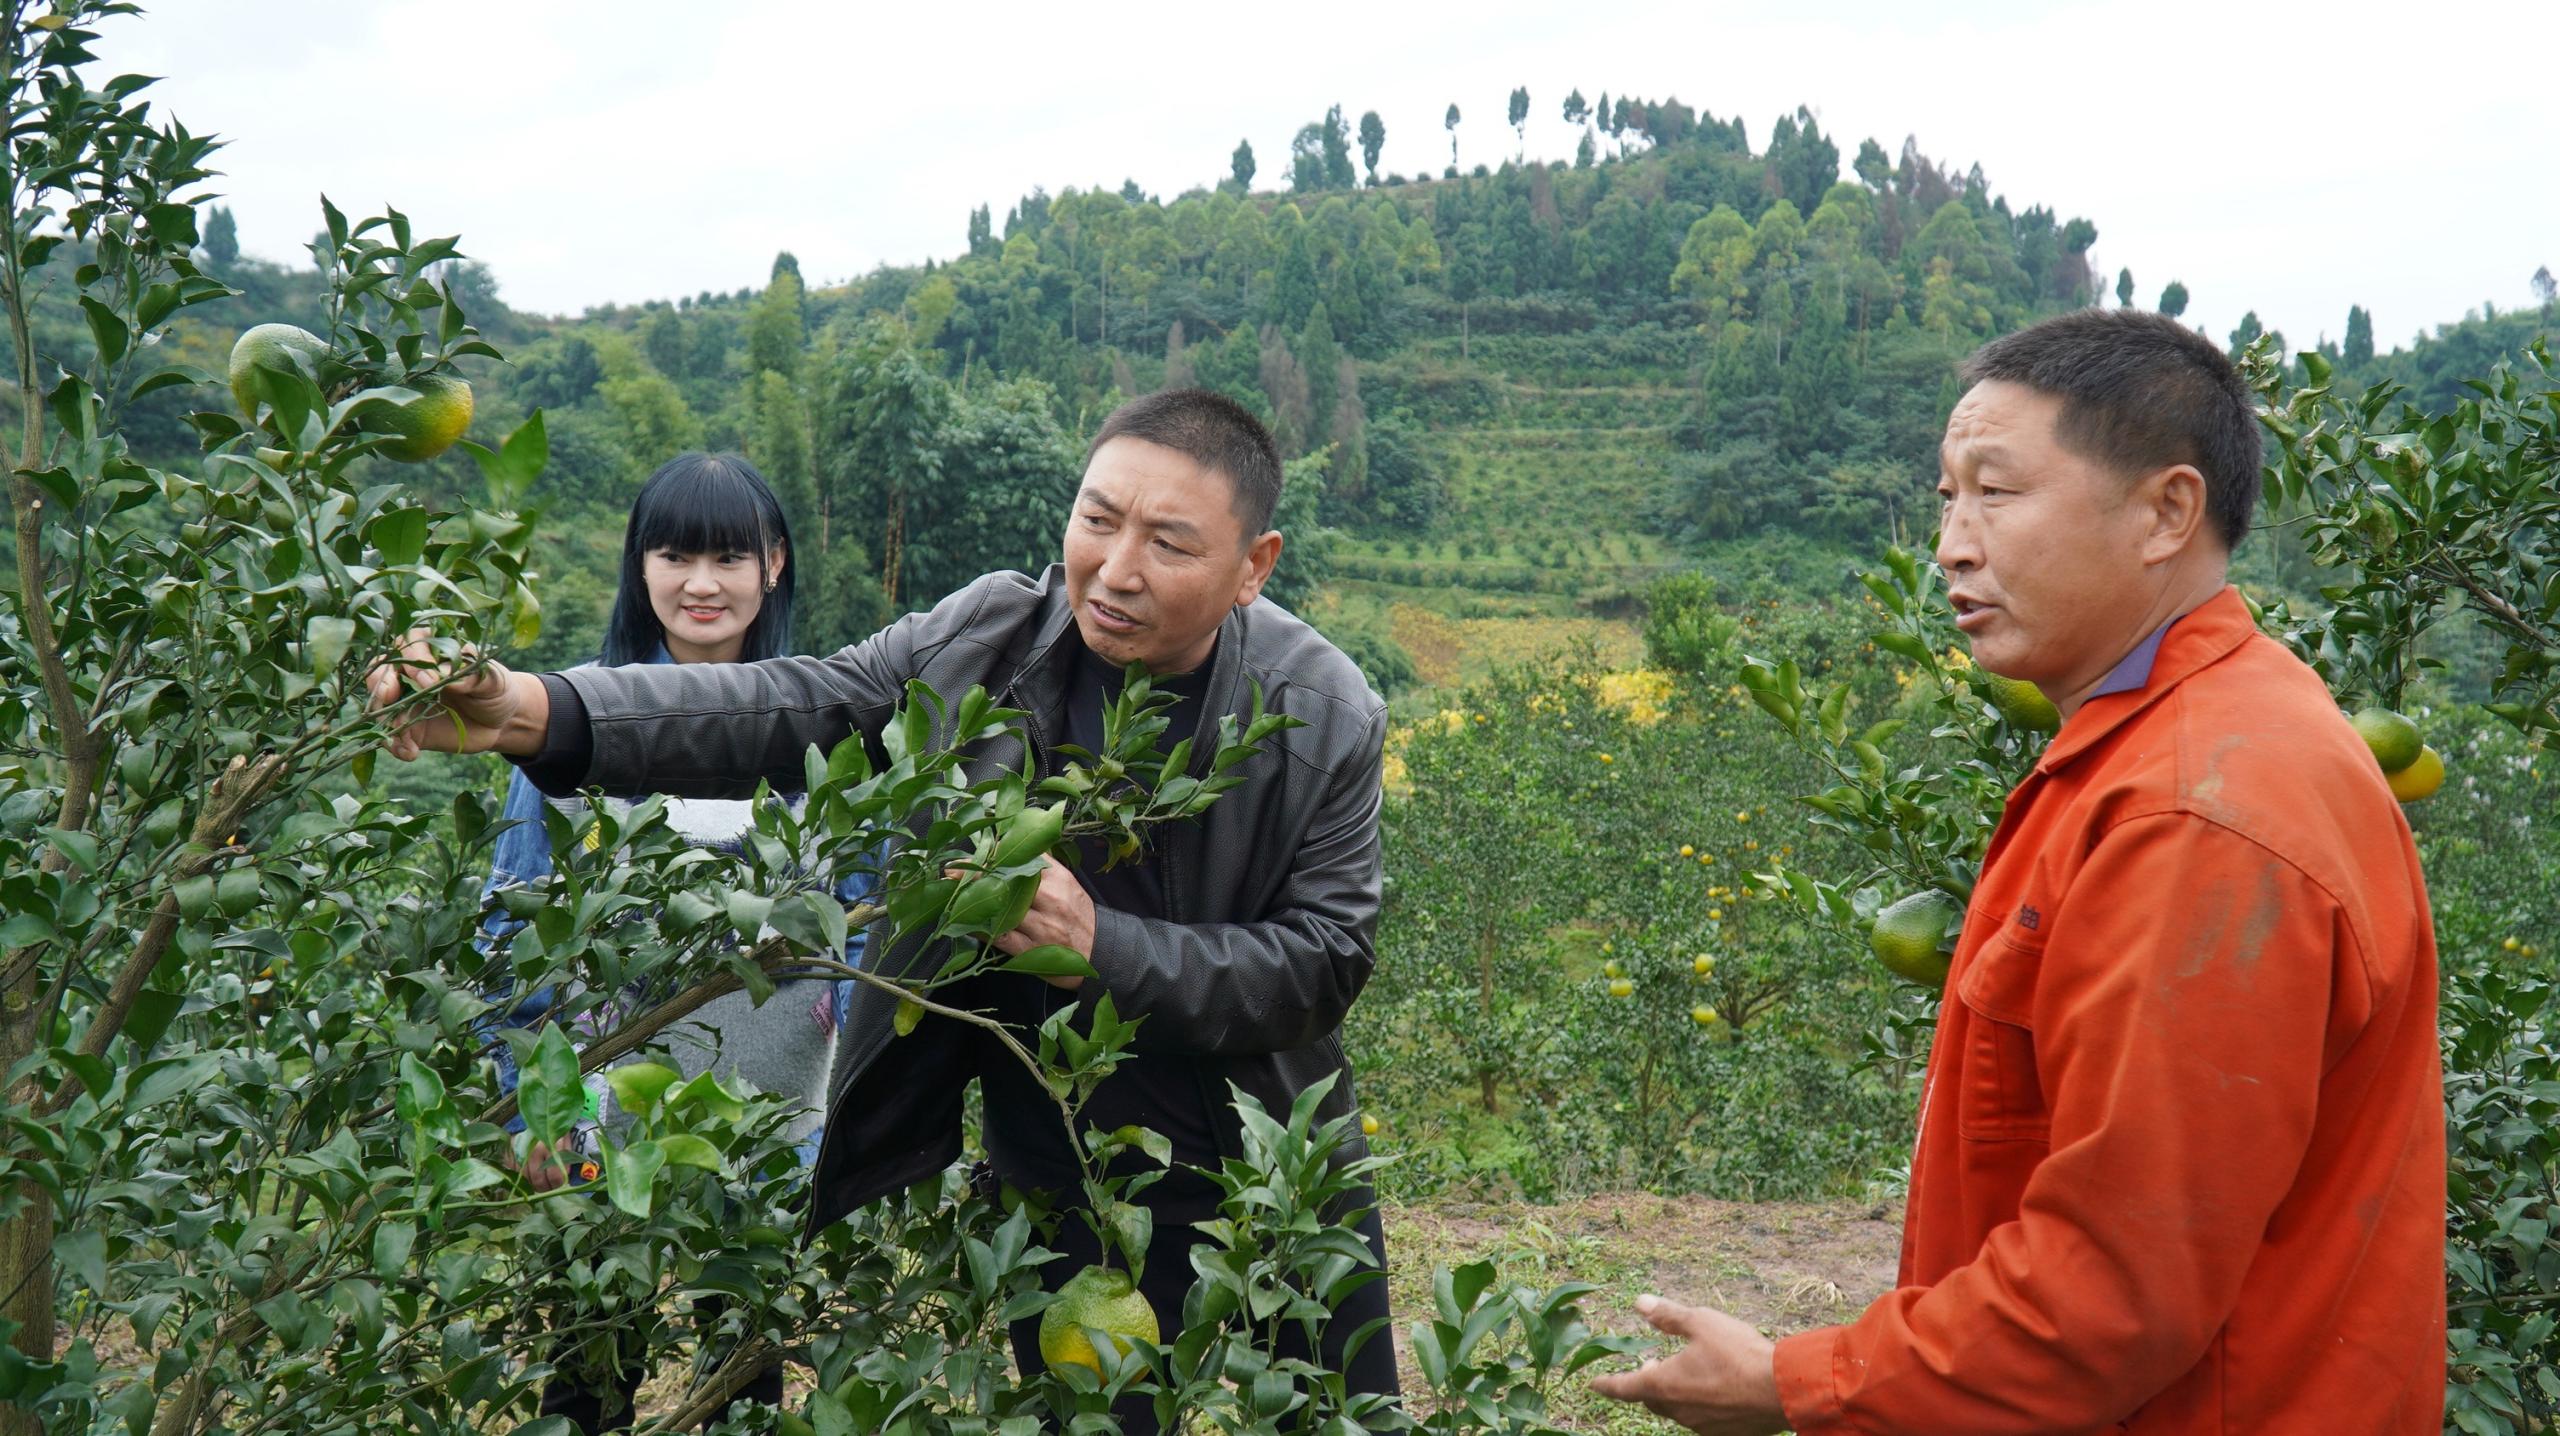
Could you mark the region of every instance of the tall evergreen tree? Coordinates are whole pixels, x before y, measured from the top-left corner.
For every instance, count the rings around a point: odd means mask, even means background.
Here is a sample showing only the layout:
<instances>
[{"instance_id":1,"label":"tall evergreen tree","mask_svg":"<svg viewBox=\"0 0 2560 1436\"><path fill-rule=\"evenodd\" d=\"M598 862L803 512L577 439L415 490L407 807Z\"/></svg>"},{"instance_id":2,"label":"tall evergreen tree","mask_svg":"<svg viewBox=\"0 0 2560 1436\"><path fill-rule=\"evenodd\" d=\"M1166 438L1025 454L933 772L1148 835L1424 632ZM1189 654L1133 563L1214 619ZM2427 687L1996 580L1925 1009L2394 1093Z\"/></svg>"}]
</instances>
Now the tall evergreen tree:
<instances>
[{"instance_id":1,"label":"tall evergreen tree","mask_svg":"<svg viewBox=\"0 0 2560 1436\"><path fill-rule=\"evenodd\" d=\"M1892 177L1892 165L1879 143L1873 137L1863 141L1853 165L1853 170L1870 189L1881 192L1888 187Z\"/></svg>"},{"instance_id":2,"label":"tall evergreen tree","mask_svg":"<svg viewBox=\"0 0 2560 1436\"><path fill-rule=\"evenodd\" d=\"M2180 281L2173 280L2163 290L2158 303L2159 311L2168 317L2175 318L2182 316L2188 306L2190 297L2187 287Z\"/></svg>"},{"instance_id":3,"label":"tall evergreen tree","mask_svg":"<svg viewBox=\"0 0 2560 1436\"><path fill-rule=\"evenodd\" d=\"M1525 123L1530 107L1530 97L1525 86L1514 89L1509 99L1508 118L1519 138L1519 158L1525 162Z\"/></svg>"},{"instance_id":4,"label":"tall evergreen tree","mask_svg":"<svg viewBox=\"0 0 2560 1436\"><path fill-rule=\"evenodd\" d=\"M1325 134L1322 122L1303 125L1293 137L1291 147L1291 191L1298 194L1316 194L1327 188L1324 156Z\"/></svg>"},{"instance_id":5,"label":"tall evergreen tree","mask_svg":"<svg viewBox=\"0 0 2560 1436\"><path fill-rule=\"evenodd\" d=\"M2374 341L2370 314L2360 306L2351 305L2340 358L2350 367L2360 367L2370 362L2374 355Z\"/></svg>"},{"instance_id":6,"label":"tall evergreen tree","mask_svg":"<svg viewBox=\"0 0 2560 1436\"><path fill-rule=\"evenodd\" d=\"M991 206L981 205L970 210L967 234L968 253L974 256L991 255L998 246L992 228Z\"/></svg>"},{"instance_id":7,"label":"tall evergreen tree","mask_svg":"<svg viewBox=\"0 0 2560 1436\"><path fill-rule=\"evenodd\" d=\"M747 343L750 372L759 373L770 370L796 380L806 339L801 307L802 291L795 264L786 269L778 263L771 283L757 301L748 321Z\"/></svg>"},{"instance_id":8,"label":"tall evergreen tree","mask_svg":"<svg viewBox=\"0 0 2560 1436\"><path fill-rule=\"evenodd\" d=\"M208 262L216 268L227 268L238 260L239 252L235 218L228 207L216 205L211 208L202 236L201 246Z\"/></svg>"},{"instance_id":9,"label":"tall evergreen tree","mask_svg":"<svg viewBox=\"0 0 2560 1436\"><path fill-rule=\"evenodd\" d=\"M1249 193L1256 170L1255 156L1248 140L1240 140L1231 157L1231 183L1238 194Z\"/></svg>"},{"instance_id":10,"label":"tall evergreen tree","mask_svg":"<svg viewBox=\"0 0 2560 1436\"><path fill-rule=\"evenodd\" d=\"M1351 137L1348 123L1339 104L1330 107L1323 121L1321 138L1324 180L1327 189L1348 190L1356 184L1356 174L1351 163Z\"/></svg>"},{"instance_id":11,"label":"tall evergreen tree","mask_svg":"<svg viewBox=\"0 0 2560 1436\"><path fill-rule=\"evenodd\" d=\"M2545 265L2538 267L2530 282L2538 302L2547 305L2553 303L2556 298L2560 298L2560 281L2555 279L2549 266Z\"/></svg>"},{"instance_id":12,"label":"tall evergreen tree","mask_svg":"<svg viewBox=\"0 0 2560 1436\"><path fill-rule=\"evenodd\" d=\"M1373 187L1378 183L1377 166L1385 138L1385 129L1382 119L1374 109L1364 113L1359 123L1359 140L1368 184Z\"/></svg>"},{"instance_id":13,"label":"tall evergreen tree","mask_svg":"<svg viewBox=\"0 0 2560 1436\"><path fill-rule=\"evenodd\" d=\"M771 267L769 278L778 278L787 272L796 284L804 283L799 263L792 251L784 250L778 252Z\"/></svg>"},{"instance_id":14,"label":"tall evergreen tree","mask_svg":"<svg viewBox=\"0 0 2560 1436\"><path fill-rule=\"evenodd\" d=\"M1450 135L1450 161L1449 172L1453 177L1458 171L1458 148L1456 130L1461 121L1460 107L1452 101L1447 108L1444 118L1444 127Z\"/></svg>"},{"instance_id":15,"label":"tall evergreen tree","mask_svg":"<svg viewBox=\"0 0 2560 1436\"><path fill-rule=\"evenodd\" d=\"M1563 103L1562 116L1569 125L1582 125L1589 114L1589 108L1582 93L1577 87L1571 91Z\"/></svg>"},{"instance_id":16,"label":"tall evergreen tree","mask_svg":"<svg viewBox=\"0 0 2560 1436\"><path fill-rule=\"evenodd\" d=\"M2134 280L2128 267L2121 268L2115 288L2120 307L2129 307L2134 293Z\"/></svg>"}]
</instances>

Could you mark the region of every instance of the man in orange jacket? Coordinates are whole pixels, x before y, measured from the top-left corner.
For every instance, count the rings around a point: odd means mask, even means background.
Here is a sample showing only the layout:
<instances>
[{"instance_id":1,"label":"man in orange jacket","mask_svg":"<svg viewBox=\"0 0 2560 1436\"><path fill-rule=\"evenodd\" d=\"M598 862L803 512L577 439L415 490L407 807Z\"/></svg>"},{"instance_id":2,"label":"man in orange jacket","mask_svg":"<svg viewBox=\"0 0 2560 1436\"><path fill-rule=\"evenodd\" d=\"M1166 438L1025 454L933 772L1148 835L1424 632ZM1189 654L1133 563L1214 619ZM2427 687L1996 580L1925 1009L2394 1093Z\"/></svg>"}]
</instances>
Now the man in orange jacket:
<instances>
[{"instance_id":1,"label":"man in orange jacket","mask_svg":"<svg viewBox=\"0 0 2560 1436\"><path fill-rule=\"evenodd\" d=\"M1899 1285L1852 1323L1769 1342L1733 1317L1646 1297L1639 1309L1685 1348L1596 1386L1706 1433L2212 1433L2434 1436L2442 1416L2444 1139L2433 929L2411 834L2377 767L2315 674L2257 630L2224 575L2260 487L2261 444L2246 387L2213 344L2161 315L2088 309L2003 338L1974 355L1942 448L1940 564L1977 663L2038 684L2065 715L2064 726L2008 802L1970 903L1930 1061L1913 1160Z\"/></svg>"}]
</instances>

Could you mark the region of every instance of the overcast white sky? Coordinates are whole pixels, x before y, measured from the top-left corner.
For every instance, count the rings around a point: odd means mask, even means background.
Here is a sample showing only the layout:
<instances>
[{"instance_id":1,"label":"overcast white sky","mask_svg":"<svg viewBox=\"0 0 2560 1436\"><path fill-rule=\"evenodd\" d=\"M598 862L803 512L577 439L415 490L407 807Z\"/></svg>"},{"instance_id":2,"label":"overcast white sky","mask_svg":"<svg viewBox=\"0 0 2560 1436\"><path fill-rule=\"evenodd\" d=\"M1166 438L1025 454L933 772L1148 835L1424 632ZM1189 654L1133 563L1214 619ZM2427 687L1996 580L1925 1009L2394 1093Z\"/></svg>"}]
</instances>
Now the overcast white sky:
<instances>
[{"instance_id":1,"label":"overcast white sky","mask_svg":"<svg viewBox=\"0 0 2560 1436\"><path fill-rule=\"evenodd\" d=\"M1557 115L1566 92L1672 96L1722 117L1741 113L1756 151L1778 115L1808 104L1849 159L1868 135L1895 152L1906 133L1958 172L1979 161L1997 193L2095 221L2105 272L2129 265L2145 305L2173 278L2193 291L2189 320L2221 335L2250 307L2299 345L2341 332L2351 302L2369 306L2384 348L2484 303L2524 304L2537 265L2560 267L2559 127L2548 84L2560 47L2560 2L2496 0L2439 6L2156 0L2141 4L1979 3L1375 4L1182 5L669 3L664 0L162 0L105 32L106 65L169 77L155 93L189 127L225 135L224 184L249 253L297 258L327 193L352 214L389 202L490 265L511 305L542 312L763 284L773 252L791 248L816 284L960 250L972 205L1003 209L1029 188L1139 184L1166 197L1222 176L1238 137L1252 140L1265 185L1284 181L1289 136L1332 103L1380 111L1389 132L1381 170L1437 170L1448 158L1443 109L1462 106L1461 162L1495 161L1517 148L1503 111L1514 85L1531 91L1530 154L1569 158L1577 135Z\"/></svg>"}]
</instances>

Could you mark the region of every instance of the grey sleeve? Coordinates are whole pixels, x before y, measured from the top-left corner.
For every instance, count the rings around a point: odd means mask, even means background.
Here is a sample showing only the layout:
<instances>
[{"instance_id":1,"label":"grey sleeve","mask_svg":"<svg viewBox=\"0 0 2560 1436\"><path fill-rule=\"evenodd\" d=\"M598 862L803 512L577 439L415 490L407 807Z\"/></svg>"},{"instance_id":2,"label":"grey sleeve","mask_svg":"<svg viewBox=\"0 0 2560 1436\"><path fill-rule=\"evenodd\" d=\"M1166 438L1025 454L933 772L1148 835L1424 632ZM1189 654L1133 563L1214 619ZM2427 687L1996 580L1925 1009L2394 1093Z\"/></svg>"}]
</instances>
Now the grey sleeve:
<instances>
[{"instance_id":1,"label":"grey sleeve","mask_svg":"<svg viewBox=\"0 0 2560 1436\"><path fill-rule=\"evenodd\" d=\"M1359 747L1331 777L1323 802L1291 862L1278 913L1265 922L1182 925L1103 908L1096 911L1093 966L1121 1014L1144 1017L1135 1045L1139 1051L1215 1055L1263 1054L1309 1047L1337 1028L1375 967L1374 937L1381 896L1381 786L1385 712L1374 712Z\"/></svg>"},{"instance_id":2,"label":"grey sleeve","mask_svg":"<svg viewBox=\"0 0 2560 1436\"><path fill-rule=\"evenodd\" d=\"M594 785L619 796L652 793L699 798L747 798L760 780L793 790L803 783L803 755L812 744L828 750L849 735L874 736L904 696L904 684L916 672L916 635L931 615L915 614L828 658L786 657L740 664L666 664L579 668L544 678L570 687L585 712L592 756L574 784Z\"/></svg>"}]
</instances>

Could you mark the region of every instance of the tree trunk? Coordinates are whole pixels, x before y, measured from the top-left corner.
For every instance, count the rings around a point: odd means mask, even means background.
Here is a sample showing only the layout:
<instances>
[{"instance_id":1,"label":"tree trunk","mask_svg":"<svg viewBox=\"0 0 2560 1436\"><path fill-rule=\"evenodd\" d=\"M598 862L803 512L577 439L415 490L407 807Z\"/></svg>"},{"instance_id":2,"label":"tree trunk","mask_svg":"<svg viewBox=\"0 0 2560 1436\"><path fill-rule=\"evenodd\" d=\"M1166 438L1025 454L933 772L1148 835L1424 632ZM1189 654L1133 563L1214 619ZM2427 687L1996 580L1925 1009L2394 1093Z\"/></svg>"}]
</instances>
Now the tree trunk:
<instances>
[{"instance_id":1,"label":"tree trunk","mask_svg":"<svg viewBox=\"0 0 2560 1436\"><path fill-rule=\"evenodd\" d=\"M903 556L903 494L893 492L890 499L888 520L885 526L882 587L889 606L894 613L898 601L900 572Z\"/></svg>"},{"instance_id":2,"label":"tree trunk","mask_svg":"<svg viewBox=\"0 0 2560 1436\"><path fill-rule=\"evenodd\" d=\"M1498 946L1498 930L1488 925L1480 929L1477 950L1480 1019L1489 1026L1492 1020L1495 973L1495 956ZM1482 1104L1488 1114L1499 1115L1497 1073L1490 1067L1481 1067L1479 1071Z\"/></svg>"},{"instance_id":3,"label":"tree trunk","mask_svg":"<svg viewBox=\"0 0 2560 1436\"><path fill-rule=\"evenodd\" d=\"M19 1184L20 1213L0 1229L0 1291L8 1294L0 1316L16 1324L13 1347L31 1361L51 1362L56 1355L55 1293L50 1251L56 1228L48 1194L29 1181ZM35 1049L49 1016L33 963L0 1000L0 1063L17 1064ZM0 1436L38 1436L45 1428L32 1409L0 1404ZM9 1101L26 1111L36 1110L47 1096L30 1080L9 1095Z\"/></svg>"}]
</instances>

